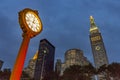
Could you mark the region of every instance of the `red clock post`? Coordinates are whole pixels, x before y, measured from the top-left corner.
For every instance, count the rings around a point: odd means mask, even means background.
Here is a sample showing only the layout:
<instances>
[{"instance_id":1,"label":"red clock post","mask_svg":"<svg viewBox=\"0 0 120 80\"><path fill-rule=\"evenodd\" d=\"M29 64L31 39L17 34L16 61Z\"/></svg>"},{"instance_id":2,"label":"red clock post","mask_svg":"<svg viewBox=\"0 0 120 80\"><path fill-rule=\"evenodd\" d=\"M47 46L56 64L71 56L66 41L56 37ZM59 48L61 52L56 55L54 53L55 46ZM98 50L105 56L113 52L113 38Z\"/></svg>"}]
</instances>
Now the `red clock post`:
<instances>
[{"instance_id":1,"label":"red clock post","mask_svg":"<svg viewBox=\"0 0 120 80\"><path fill-rule=\"evenodd\" d=\"M20 47L17 57L15 61L14 68L13 66L12 72L10 78L10 80L20 80L21 74L22 74L22 70L24 65L25 57L26 59L27 50L29 45L30 39L34 37L39 34L42 30L42 23L39 16L38 17L38 12L36 10L32 10L32 9L27 8L19 12L19 20L20 26L23 32L23 40Z\"/></svg>"}]
</instances>

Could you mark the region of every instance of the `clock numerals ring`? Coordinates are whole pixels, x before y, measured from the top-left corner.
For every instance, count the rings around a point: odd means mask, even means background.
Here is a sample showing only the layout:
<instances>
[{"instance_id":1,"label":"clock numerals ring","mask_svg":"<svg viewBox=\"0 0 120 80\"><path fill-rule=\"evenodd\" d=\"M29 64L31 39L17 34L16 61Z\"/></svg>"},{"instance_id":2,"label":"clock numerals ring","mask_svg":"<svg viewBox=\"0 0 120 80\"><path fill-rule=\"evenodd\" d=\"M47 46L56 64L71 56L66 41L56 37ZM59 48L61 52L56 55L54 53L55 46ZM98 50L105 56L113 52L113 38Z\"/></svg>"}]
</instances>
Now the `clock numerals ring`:
<instances>
[{"instance_id":1,"label":"clock numerals ring","mask_svg":"<svg viewBox=\"0 0 120 80\"><path fill-rule=\"evenodd\" d=\"M22 29L24 33L31 35L29 36L32 37L33 37L39 34L42 30L42 22L39 16L37 11L36 10L32 10L32 9L27 8L19 12L19 22Z\"/></svg>"}]
</instances>

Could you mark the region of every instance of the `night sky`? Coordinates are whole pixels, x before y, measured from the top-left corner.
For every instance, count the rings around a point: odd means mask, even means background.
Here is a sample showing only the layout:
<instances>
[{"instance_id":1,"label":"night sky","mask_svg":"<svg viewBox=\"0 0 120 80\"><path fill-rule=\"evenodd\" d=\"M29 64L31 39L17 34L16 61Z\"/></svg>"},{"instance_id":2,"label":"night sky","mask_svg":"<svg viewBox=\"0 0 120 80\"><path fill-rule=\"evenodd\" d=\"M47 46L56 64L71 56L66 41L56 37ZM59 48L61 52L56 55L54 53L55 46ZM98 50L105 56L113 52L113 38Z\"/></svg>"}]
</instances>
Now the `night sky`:
<instances>
[{"instance_id":1,"label":"night sky","mask_svg":"<svg viewBox=\"0 0 120 80\"><path fill-rule=\"evenodd\" d=\"M19 50L22 40L22 31L19 25L18 18L18 12L24 9L25 8L30 8L38 11L43 24L43 29L42 33L31 39L30 42L29 46L25 63L25 66L27 66L29 59L32 58L38 49L40 40L45 38L48 40L56 47L55 60L59 58L63 60L64 62L64 54L66 50L73 48L78 48L84 51L84 56L86 56L93 64L93 58L89 37L89 31L90 25L89 16L91 16L92 15L95 19L96 25L98 26L103 37L104 42L106 49L109 61L109 63L116 62L120 62L120 35L119 37L120 31L120 0L0 0L0 60L3 60L4 62L3 68L12 68Z\"/></svg>"}]
</instances>

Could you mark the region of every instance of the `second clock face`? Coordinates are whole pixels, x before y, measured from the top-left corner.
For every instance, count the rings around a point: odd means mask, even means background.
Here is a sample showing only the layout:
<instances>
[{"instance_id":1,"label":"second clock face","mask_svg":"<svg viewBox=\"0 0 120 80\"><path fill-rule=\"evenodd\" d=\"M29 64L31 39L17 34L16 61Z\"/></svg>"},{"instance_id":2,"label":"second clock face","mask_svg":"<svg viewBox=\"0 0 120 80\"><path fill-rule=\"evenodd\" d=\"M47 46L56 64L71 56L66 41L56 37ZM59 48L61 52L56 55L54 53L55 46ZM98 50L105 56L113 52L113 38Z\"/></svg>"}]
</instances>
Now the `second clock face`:
<instances>
[{"instance_id":1,"label":"second clock face","mask_svg":"<svg viewBox=\"0 0 120 80\"><path fill-rule=\"evenodd\" d=\"M45 54L49 53L49 51L47 47L41 47L41 51L44 55Z\"/></svg>"},{"instance_id":2,"label":"second clock face","mask_svg":"<svg viewBox=\"0 0 120 80\"><path fill-rule=\"evenodd\" d=\"M100 46L96 46L95 48L96 50L100 50L102 48Z\"/></svg>"},{"instance_id":3,"label":"second clock face","mask_svg":"<svg viewBox=\"0 0 120 80\"><path fill-rule=\"evenodd\" d=\"M27 12L25 16L25 19L28 26L31 30L35 32L39 32L41 29L41 24L38 17L35 13L31 12Z\"/></svg>"}]
</instances>

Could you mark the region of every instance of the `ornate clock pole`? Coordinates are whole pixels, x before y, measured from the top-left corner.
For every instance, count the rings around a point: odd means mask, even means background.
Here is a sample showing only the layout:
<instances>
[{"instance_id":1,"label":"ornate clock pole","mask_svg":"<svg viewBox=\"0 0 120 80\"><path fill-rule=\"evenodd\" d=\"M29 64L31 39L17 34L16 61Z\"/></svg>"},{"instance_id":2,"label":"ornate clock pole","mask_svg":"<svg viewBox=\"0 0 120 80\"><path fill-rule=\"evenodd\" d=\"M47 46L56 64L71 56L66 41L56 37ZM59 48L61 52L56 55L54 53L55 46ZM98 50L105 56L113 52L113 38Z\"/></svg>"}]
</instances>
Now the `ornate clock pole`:
<instances>
[{"instance_id":1,"label":"ornate clock pole","mask_svg":"<svg viewBox=\"0 0 120 80\"><path fill-rule=\"evenodd\" d=\"M19 12L19 20L20 26L23 31L23 35L21 36L23 36L23 40L17 56L13 69L10 77L10 80L20 80L21 75L22 73L22 69L24 65L24 63L26 56L29 43L31 38L39 34L42 30L42 23L38 15L38 12L36 10L32 10L32 9L27 8Z\"/></svg>"}]
</instances>

